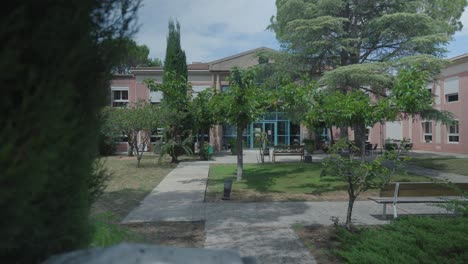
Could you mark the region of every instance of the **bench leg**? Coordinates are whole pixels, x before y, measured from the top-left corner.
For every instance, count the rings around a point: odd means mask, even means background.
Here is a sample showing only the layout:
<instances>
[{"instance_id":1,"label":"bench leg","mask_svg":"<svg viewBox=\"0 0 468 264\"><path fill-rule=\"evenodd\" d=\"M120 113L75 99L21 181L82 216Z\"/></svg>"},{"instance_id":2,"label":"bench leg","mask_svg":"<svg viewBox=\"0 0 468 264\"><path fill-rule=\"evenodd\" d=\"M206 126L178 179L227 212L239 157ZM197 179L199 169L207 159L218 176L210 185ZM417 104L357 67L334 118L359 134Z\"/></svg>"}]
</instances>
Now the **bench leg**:
<instances>
[{"instance_id":1,"label":"bench leg","mask_svg":"<svg viewBox=\"0 0 468 264\"><path fill-rule=\"evenodd\" d=\"M396 219L397 217L397 209L396 204L393 204L393 218Z\"/></svg>"},{"instance_id":2,"label":"bench leg","mask_svg":"<svg viewBox=\"0 0 468 264\"><path fill-rule=\"evenodd\" d=\"M386 218L386 214L387 204L383 203L383 211L382 216L385 220Z\"/></svg>"}]
</instances>

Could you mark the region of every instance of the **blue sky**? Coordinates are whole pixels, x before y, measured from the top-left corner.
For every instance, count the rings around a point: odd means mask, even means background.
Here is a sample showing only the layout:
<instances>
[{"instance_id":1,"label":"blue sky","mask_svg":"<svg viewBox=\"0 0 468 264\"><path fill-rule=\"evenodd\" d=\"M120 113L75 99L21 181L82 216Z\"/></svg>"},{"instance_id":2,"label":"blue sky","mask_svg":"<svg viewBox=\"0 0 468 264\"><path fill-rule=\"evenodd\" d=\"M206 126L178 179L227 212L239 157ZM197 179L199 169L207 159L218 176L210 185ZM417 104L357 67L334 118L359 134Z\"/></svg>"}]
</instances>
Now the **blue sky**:
<instances>
[{"instance_id":1,"label":"blue sky","mask_svg":"<svg viewBox=\"0 0 468 264\"><path fill-rule=\"evenodd\" d=\"M134 36L138 44L146 44L150 49L150 56L163 59L166 46L167 23L170 18L177 18L181 25L181 31L182 47L186 52L188 63L197 62L206 62L263 46L279 50L279 45L273 32L266 30L272 16L276 14L275 0L143 0L143 5L139 12L138 21L140 25L139 32ZM447 46L448 52L447 57L452 57L468 52L468 11L465 11L462 17L462 22L465 26L462 31L456 33L452 42Z\"/></svg>"}]
</instances>

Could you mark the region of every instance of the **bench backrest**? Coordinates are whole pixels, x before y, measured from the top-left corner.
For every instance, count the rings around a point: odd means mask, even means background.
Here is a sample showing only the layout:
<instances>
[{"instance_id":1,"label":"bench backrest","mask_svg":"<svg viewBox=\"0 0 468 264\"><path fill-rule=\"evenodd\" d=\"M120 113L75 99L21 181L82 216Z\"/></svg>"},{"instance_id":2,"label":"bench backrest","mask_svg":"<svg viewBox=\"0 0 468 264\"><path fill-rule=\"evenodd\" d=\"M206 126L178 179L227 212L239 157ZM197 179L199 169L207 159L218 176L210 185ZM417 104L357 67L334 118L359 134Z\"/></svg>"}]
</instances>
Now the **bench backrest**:
<instances>
[{"instance_id":1,"label":"bench backrest","mask_svg":"<svg viewBox=\"0 0 468 264\"><path fill-rule=\"evenodd\" d=\"M275 146L274 149L275 152L286 152L284 153L292 152L296 153L297 152L304 152L305 146L299 145L292 145L288 146L282 145L284 146Z\"/></svg>"},{"instance_id":2,"label":"bench backrest","mask_svg":"<svg viewBox=\"0 0 468 264\"><path fill-rule=\"evenodd\" d=\"M413 197L436 196L458 196L462 194L460 190L468 191L468 183L453 183L449 185L443 183L423 182L400 182L398 196L401 197ZM395 191L396 183L389 183L381 189L380 194L381 197L394 197Z\"/></svg>"}]
</instances>

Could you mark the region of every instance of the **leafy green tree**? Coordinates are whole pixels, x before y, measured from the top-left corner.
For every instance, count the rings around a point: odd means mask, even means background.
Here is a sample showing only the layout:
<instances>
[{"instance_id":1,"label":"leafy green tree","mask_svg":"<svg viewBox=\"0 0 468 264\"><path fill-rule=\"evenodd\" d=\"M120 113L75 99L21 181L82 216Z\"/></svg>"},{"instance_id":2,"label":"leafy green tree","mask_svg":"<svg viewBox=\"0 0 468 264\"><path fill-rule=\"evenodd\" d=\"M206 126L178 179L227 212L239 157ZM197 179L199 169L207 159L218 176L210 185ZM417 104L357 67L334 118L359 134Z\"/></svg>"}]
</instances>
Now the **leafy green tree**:
<instances>
[{"instance_id":1,"label":"leafy green tree","mask_svg":"<svg viewBox=\"0 0 468 264\"><path fill-rule=\"evenodd\" d=\"M0 28L0 82L3 94L0 105L0 207L2 211L0 222L0 260L11 263L39 263L51 255L85 247L89 244L90 229L88 225L88 213L95 194L99 193L102 171L96 169L97 143L100 124L99 113L106 104L112 68L117 64L117 55L123 50L108 44L110 39L128 37L135 29L133 19L141 1L119 0L100 1L96 0L66 1L54 0L43 1L19 0L3 5L0 11L0 23L9 26Z\"/></svg>"},{"instance_id":2,"label":"leafy green tree","mask_svg":"<svg viewBox=\"0 0 468 264\"><path fill-rule=\"evenodd\" d=\"M126 36L125 38L109 40L109 45L114 45L121 48L123 51L118 56L118 64L114 67L113 72L120 74L128 74L132 68L141 67L148 66L146 67L162 66L162 63L160 59L156 58L153 59L149 58L149 48L145 45L139 45L132 39Z\"/></svg>"},{"instance_id":3,"label":"leafy green tree","mask_svg":"<svg viewBox=\"0 0 468 264\"><path fill-rule=\"evenodd\" d=\"M237 181L242 180L243 172L243 132L247 127L251 123L262 114L266 112L271 105L268 92L259 85L254 82L255 78L255 69L242 70L236 67L231 70L231 75L229 79L230 86L227 91L217 94L213 97L212 104L215 113L219 118L219 123L226 124L235 125L237 130L237 138L236 142L237 148Z\"/></svg>"},{"instance_id":4,"label":"leafy green tree","mask_svg":"<svg viewBox=\"0 0 468 264\"><path fill-rule=\"evenodd\" d=\"M191 112L194 120L194 125L195 129L200 136L201 134L200 145L200 154L206 157L205 153L205 139L204 135L209 133L209 131L213 126L216 122L217 118L211 108L211 101L214 95L214 88L209 88L195 95L196 96L190 104L191 108Z\"/></svg>"},{"instance_id":5,"label":"leafy green tree","mask_svg":"<svg viewBox=\"0 0 468 264\"><path fill-rule=\"evenodd\" d=\"M284 61L286 68L293 68L300 72L314 75L326 72L321 81L329 89L337 90L343 93L360 90L370 93L378 99L385 96L385 89L392 89L394 81L393 71L405 68L424 69L434 78L440 67L440 61L437 57L443 55L445 51L444 47L450 40L452 35L462 27L459 19L467 3L466 0L400 0L388 1L384 0L370 1L335 0L276 0L277 16L272 18L271 28L289 56ZM363 150L365 125L357 122L354 126L356 140L360 142L359 147ZM434 109L428 108L420 113L430 112L434 116ZM342 132L347 131L347 127L343 127Z\"/></svg>"},{"instance_id":6,"label":"leafy green tree","mask_svg":"<svg viewBox=\"0 0 468 264\"><path fill-rule=\"evenodd\" d=\"M358 159L353 155L359 151L358 147L346 139L340 139L337 143L332 146L330 150L330 154L323 162L323 170L321 176L328 176L337 178L348 183L347 187L347 191L349 198L345 226L350 231L352 227L352 212L355 200L361 193L373 188L380 188L389 182L391 177L401 168L401 164L404 158L394 151L386 151L381 155L370 161ZM384 166L384 162L392 161L394 166Z\"/></svg>"},{"instance_id":7,"label":"leafy green tree","mask_svg":"<svg viewBox=\"0 0 468 264\"><path fill-rule=\"evenodd\" d=\"M115 134L122 135L126 135L128 138L128 145L136 153L137 165L139 168L141 160L146 149L150 146L151 136L152 132L157 130L160 124L160 111L158 107L150 104L141 102L133 106L127 107L109 107L105 109L106 114L108 117L106 126Z\"/></svg>"}]
</instances>

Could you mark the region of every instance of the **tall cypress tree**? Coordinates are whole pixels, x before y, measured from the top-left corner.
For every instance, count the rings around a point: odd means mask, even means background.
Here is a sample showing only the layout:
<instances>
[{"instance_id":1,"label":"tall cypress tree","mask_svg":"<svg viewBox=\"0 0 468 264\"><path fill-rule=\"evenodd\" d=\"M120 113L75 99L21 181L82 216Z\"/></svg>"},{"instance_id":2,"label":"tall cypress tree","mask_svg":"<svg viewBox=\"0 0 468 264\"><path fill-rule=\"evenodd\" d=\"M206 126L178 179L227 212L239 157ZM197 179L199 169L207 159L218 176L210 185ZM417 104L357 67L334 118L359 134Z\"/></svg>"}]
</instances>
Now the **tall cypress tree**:
<instances>
[{"instance_id":1,"label":"tall cypress tree","mask_svg":"<svg viewBox=\"0 0 468 264\"><path fill-rule=\"evenodd\" d=\"M161 149L162 154L168 154L172 157L172 162L178 162L177 156L186 153L190 154L191 142L190 138L193 122L193 118L189 110L191 101L191 97L189 93L190 86L187 82L187 75L188 75L185 52L182 50L180 40L180 25L177 21L169 20L169 30L167 40L167 44L166 55L164 63L164 69L163 84L157 84L151 79L145 81L149 89L163 92L163 98L161 104L162 113L161 117L165 132L165 144Z\"/></svg>"},{"instance_id":2,"label":"tall cypress tree","mask_svg":"<svg viewBox=\"0 0 468 264\"><path fill-rule=\"evenodd\" d=\"M183 77L186 81L188 75L185 51L181 49L180 36L180 25L178 21L170 20L168 27L169 31L168 33L167 42L166 55L164 63L164 72L174 72L177 78ZM169 77L166 74L163 78L163 82L167 82Z\"/></svg>"}]
</instances>

